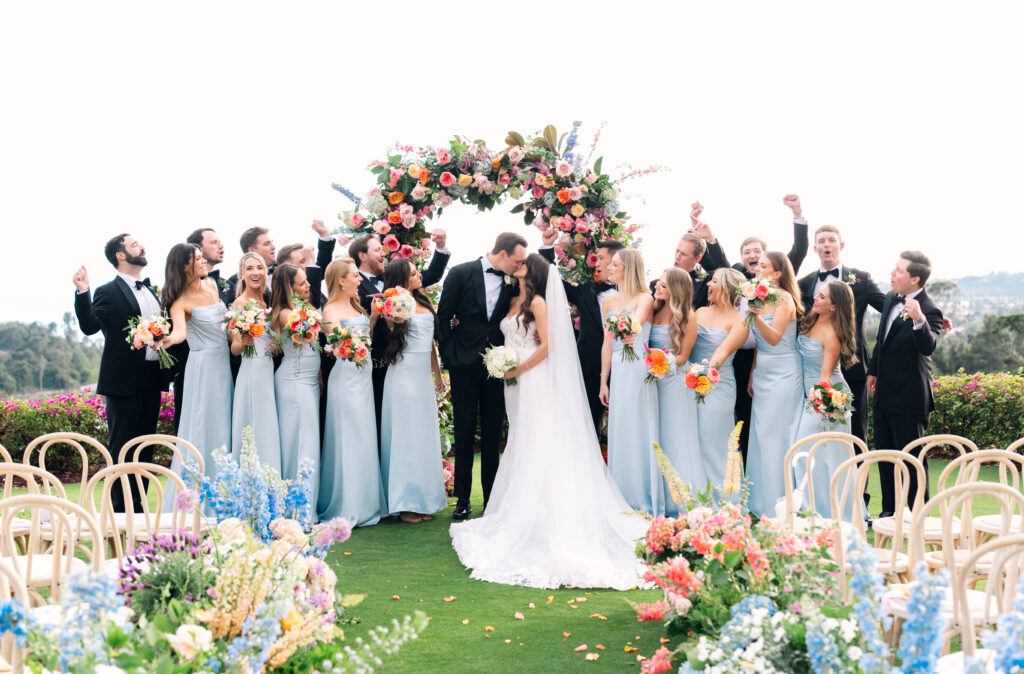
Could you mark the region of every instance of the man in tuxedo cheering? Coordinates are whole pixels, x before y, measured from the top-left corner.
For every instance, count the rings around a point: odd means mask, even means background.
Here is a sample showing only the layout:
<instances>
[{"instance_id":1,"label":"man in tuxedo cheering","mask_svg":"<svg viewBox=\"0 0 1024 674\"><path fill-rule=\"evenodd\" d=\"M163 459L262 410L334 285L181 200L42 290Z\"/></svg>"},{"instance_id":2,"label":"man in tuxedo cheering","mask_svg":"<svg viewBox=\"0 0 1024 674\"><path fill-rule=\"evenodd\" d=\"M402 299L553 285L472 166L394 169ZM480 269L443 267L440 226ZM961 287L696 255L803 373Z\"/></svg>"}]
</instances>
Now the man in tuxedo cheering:
<instances>
[{"instance_id":1,"label":"man in tuxedo cheering","mask_svg":"<svg viewBox=\"0 0 1024 674\"><path fill-rule=\"evenodd\" d=\"M841 252L845 245L838 228L826 224L814 232L814 250L820 261L819 270L803 277L798 282L804 308L810 308L813 304L813 298L822 287L833 281L841 281L850 285L855 301L855 324L856 346L858 362L848 368L842 368L843 377L847 384L851 395L850 402L854 409L851 424L852 434L866 442L867 400L865 393L868 360L864 328L864 316L868 305L881 312L886 298L868 272L844 265L840 261Z\"/></svg>"},{"instance_id":2,"label":"man in tuxedo cheering","mask_svg":"<svg viewBox=\"0 0 1024 674\"><path fill-rule=\"evenodd\" d=\"M487 348L505 343L499 324L507 312L512 297L517 291L511 275L526 261L526 240L518 234L505 232L499 235L492 250L483 257L456 266L451 269L444 285L437 313L441 336L440 351L444 364L450 374L455 436L455 467L454 490L458 500L452 518L461 520L469 517L476 422L478 411L481 424L481 477L485 509L497 470L501 426L504 418L504 385L501 380L488 378L482 355Z\"/></svg>"},{"instance_id":3,"label":"man in tuxedo cheering","mask_svg":"<svg viewBox=\"0 0 1024 674\"><path fill-rule=\"evenodd\" d=\"M878 449L901 449L911 442L923 436L933 409L931 370L931 355L937 346L937 339L943 326L943 313L932 302L924 288L932 270L929 259L919 251L903 251L891 275L891 291L885 298L877 340L869 364L866 386L868 394L874 397L874 422L875 444ZM907 504L895 502L893 464L881 463L879 467L882 496L882 518L890 515ZM915 474L911 471L907 503L913 503L919 486ZM928 485L926 481L924 488L924 501L928 500ZM923 460L926 473L928 464Z\"/></svg>"},{"instance_id":4,"label":"man in tuxedo cheering","mask_svg":"<svg viewBox=\"0 0 1024 674\"><path fill-rule=\"evenodd\" d=\"M87 336L103 331L104 343L96 392L104 397L109 437L108 447L115 461L122 447L129 441L139 436L155 433L161 404L161 392L165 383L164 373L159 369L156 351L152 349L134 350L126 340L126 332L130 319L140 316L148 318L160 313L160 303L147 277L143 279L140 274L147 263L145 250L141 243L129 234L120 234L107 241L104 252L107 259L118 272L114 279L96 289L95 296L91 298L88 273L83 265L72 277L77 290L75 297L75 313L81 329ZM125 497L119 482L111 488L111 501L116 512L125 512ZM136 513L142 512L142 494L132 479L130 496ZM141 451L139 461L152 461L152 447Z\"/></svg>"},{"instance_id":5,"label":"man in tuxedo cheering","mask_svg":"<svg viewBox=\"0 0 1024 674\"><path fill-rule=\"evenodd\" d=\"M568 301L576 306L579 317L579 328L577 340L577 349L589 404L596 430L600 437L600 428L605 408L599 398L600 386L601 354L604 338L604 321L601 312L601 303L606 296L617 292L614 285L608 283L608 267L614 254L625 247L621 242L610 240L597 243L596 250L595 281L588 281L575 286L563 280L563 285ZM556 228L549 228L542 233L543 246L538 250L550 263L555 264L553 245L559 234Z\"/></svg>"},{"instance_id":6,"label":"man in tuxedo cheering","mask_svg":"<svg viewBox=\"0 0 1024 674\"><path fill-rule=\"evenodd\" d=\"M385 255L378 236L368 234L353 240L348 249L349 257L355 261L360 272L363 277L358 290L361 303L369 314L373 295L383 291L383 278ZM388 367L383 361L388 341L388 329L385 321L377 321L371 343L372 375L378 444L378 454L380 450L381 415L384 383ZM426 288L439 282L442 278L450 257L450 252L446 247L446 232L441 229L435 229L430 236L436 247L428 267L422 274L422 286ZM326 382L329 370L323 374Z\"/></svg>"}]
</instances>

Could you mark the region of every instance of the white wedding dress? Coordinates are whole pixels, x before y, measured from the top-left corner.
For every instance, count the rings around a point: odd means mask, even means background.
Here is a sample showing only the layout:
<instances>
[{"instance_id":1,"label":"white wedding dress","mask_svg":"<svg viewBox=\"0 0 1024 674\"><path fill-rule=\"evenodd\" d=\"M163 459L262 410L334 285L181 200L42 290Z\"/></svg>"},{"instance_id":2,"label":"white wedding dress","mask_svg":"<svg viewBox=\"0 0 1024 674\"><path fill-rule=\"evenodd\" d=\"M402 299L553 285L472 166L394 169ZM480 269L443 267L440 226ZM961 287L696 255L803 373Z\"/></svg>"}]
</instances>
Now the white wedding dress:
<instances>
[{"instance_id":1,"label":"white wedding dress","mask_svg":"<svg viewBox=\"0 0 1024 674\"><path fill-rule=\"evenodd\" d=\"M485 514L479 518L451 525L450 531L456 553L475 579L505 584L554 589L562 585L624 590L642 585L643 563L634 555L635 541L645 535L649 523L639 515L631 514L602 460L585 393L567 303L556 267L550 266L546 288L550 356L516 379L518 384L504 388L509 425L508 439ZM515 348L520 364L536 350L534 324L525 329L518 316L504 318L500 325L507 345Z\"/></svg>"}]
</instances>

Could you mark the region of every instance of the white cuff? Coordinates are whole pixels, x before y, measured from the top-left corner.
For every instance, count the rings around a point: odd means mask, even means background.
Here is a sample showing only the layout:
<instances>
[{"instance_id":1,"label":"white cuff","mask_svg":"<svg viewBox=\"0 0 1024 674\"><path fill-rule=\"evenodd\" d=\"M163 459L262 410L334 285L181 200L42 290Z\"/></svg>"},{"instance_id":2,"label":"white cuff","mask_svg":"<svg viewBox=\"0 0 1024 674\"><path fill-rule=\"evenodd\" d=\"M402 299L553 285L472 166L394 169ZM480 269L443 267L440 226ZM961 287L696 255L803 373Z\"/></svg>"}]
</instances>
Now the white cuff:
<instances>
[{"instance_id":1,"label":"white cuff","mask_svg":"<svg viewBox=\"0 0 1024 674\"><path fill-rule=\"evenodd\" d=\"M328 242L333 240L335 239L331 236L329 235L325 237L321 236L317 238L321 241Z\"/></svg>"},{"instance_id":2,"label":"white cuff","mask_svg":"<svg viewBox=\"0 0 1024 674\"><path fill-rule=\"evenodd\" d=\"M926 321L922 320L921 322L917 322L915 321L913 325L913 330L918 330L922 328L922 327L926 325Z\"/></svg>"},{"instance_id":3,"label":"white cuff","mask_svg":"<svg viewBox=\"0 0 1024 674\"><path fill-rule=\"evenodd\" d=\"M808 224L806 219L802 217L798 217L800 218L794 218L793 223L794 221L794 224L802 225L806 225Z\"/></svg>"}]
</instances>

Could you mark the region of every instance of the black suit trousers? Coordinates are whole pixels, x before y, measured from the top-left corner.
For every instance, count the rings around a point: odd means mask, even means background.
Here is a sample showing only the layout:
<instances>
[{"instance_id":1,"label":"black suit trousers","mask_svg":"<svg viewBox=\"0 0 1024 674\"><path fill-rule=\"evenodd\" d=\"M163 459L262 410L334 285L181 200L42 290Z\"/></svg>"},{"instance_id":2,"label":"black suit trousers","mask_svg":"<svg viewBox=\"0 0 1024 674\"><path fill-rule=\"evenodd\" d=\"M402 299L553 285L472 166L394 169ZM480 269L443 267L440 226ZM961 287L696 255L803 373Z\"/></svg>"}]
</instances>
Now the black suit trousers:
<instances>
[{"instance_id":1,"label":"black suit trousers","mask_svg":"<svg viewBox=\"0 0 1024 674\"><path fill-rule=\"evenodd\" d=\"M747 389L754 360L756 349L740 349L735 352L733 360L734 375L736 380L736 400L734 410L736 421L742 421L743 425L741 429L740 442L740 449L744 464L746 464L752 405L752 399Z\"/></svg>"},{"instance_id":2,"label":"black suit trousers","mask_svg":"<svg viewBox=\"0 0 1024 674\"><path fill-rule=\"evenodd\" d=\"M373 391L377 433L378 459L381 457L381 429L382 405L384 386L388 367L385 365L378 366L374 364L371 375Z\"/></svg>"},{"instance_id":3,"label":"black suit trousers","mask_svg":"<svg viewBox=\"0 0 1024 674\"><path fill-rule=\"evenodd\" d=\"M902 450L907 444L924 436L928 421L927 417L887 414L876 405L874 411L875 445L877 449L889 449ZM895 504L894 466L890 463L879 463L879 470L883 512L895 512L896 507L902 507L913 503L919 486L915 470L910 472L910 478L907 494L907 503ZM924 484L924 501L928 501L929 495L928 484ZM927 478L928 467L926 457L922 461ZM919 452L915 450L914 455L919 457Z\"/></svg>"},{"instance_id":4,"label":"black suit trousers","mask_svg":"<svg viewBox=\"0 0 1024 674\"><path fill-rule=\"evenodd\" d=\"M144 367L152 372L146 372L146 380L152 383L137 394L122 396L105 395L106 417L110 437L108 447L115 462L122 447L129 441L137 437L155 433L161 405L161 386L162 378L156 361L147 361ZM125 512L125 500L120 480L111 488L111 500L115 512ZM135 513L143 512L143 498L135 480L130 480L131 496ZM137 460L143 462L152 462L153 448L149 447L141 451Z\"/></svg>"},{"instance_id":5,"label":"black suit trousers","mask_svg":"<svg viewBox=\"0 0 1024 674\"><path fill-rule=\"evenodd\" d=\"M481 453L481 482L485 505L489 498L499 463L499 446L501 429L504 418L504 383L500 380L488 378L482 360L470 365L453 367L449 369L454 420L455 465L454 492L459 501L469 501L472 484L472 472L474 460L474 438L478 413L480 421Z\"/></svg>"},{"instance_id":6,"label":"black suit trousers","mask_svg":"<svg viewBox=\"0 0 1024 674\"><path fill-rule=\"evenodd\" d=\"M853 406L854 411L851 417L851 434L867 443L867 412L869 403L869 399L866 392L866 380L862 380L847 381L847 386L851 396L849 403Z\"/></svg>"}]
</instances>

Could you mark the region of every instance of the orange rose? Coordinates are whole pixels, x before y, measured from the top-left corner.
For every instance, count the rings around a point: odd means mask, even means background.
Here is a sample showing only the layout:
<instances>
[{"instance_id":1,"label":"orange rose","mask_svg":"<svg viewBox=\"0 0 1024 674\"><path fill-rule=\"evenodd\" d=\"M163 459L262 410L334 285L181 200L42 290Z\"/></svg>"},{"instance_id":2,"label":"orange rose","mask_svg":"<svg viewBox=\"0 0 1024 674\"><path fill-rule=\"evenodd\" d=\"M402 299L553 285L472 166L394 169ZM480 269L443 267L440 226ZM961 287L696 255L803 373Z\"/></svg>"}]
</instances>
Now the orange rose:
<instances>
[{"instance_id":1,"label":"orange rose","mask_svg":"<svg viewBox=\"0 0 1024 674\"><path fill-rule=\"evenodd\" d=\"M251 326L248 331L250 336L256 338L263 336L265 329L264 324L259 323Z\"/></svg>"},{"instance_id":2,"label":"orange rose","mask_svg":"<svg viewBox=\"0 0 1024 674\"><path fill-rule=\"evenodd\" d=\"M501 158L497 158L492 161L492 167L495 171L496 170L500 167L501 163Z\"/></svg>"},{"instance_id":3,"label":"orange rose","mask_svg":"<svg viewBox=\"0 0 1024 674\"><path fill-rule=\"evenodd\" d=\"M395 288L389 288L385 290L384 289L383 295L386 297L391 297L397 295L397 289Z\"/></svg>"},{"instance_id":4,"label":"orange rose","mask_svg":"<svg viewBox=\"0 0 1024 674\"><path fill-rule=\"evenodd\" d=\"M563 188L556 193L556 195L560 203L565 204L570 200L569 194L569 190L567 188Z\"/></svg>"},{"instance_id":5,"label":"orange rose","mask_svg":"<svg viewBox=\"0 0 1024 674\"><path fill-rule=\"evenodd\" d=\"M398 191L392 191L388 196L388 200L390 204L395 205L399 204L403 201L405 196L402 192Z\"/></svg>"},{"instance_id":6,"label":"orange rose","mask_svg":"<svg viewBox=\"0 0 1024 674\"><path fill-rule=\"evenodd\" d=\"M431 175L429 171L425 169L422 169L419 175L420 184L425 186L429 181Z\"/></svg>"},{"instance_id":7,"label":"orange rose","mask_svg":"<svg viewBox=\"0 0 1024 674\"><path fill-rule=\"evenodd\" d=\"M149 332L155 337L162 337L163 333L162 329L158 325L154 324L149 327Z\"/></svg>"},{"instance_id":8,"label":"orange rose","mask_svg":"<svg viewBox=\"0 0 1024 674\"><path fill-rule=\"evenodd\" d=\"M653 363L660 363L666 361L666 354L659 349L651 350L650 357Z\"/></svg>"},{"instance_id":9,"label":"orange rose","mask_svg":"<svg viewBox=\"0 0 1024 674\"><path fill-rule=\"evenodd\" d=\"M392 211L388 216L388 222L393 225L397 225L402 223L403 219L401 215L398 211Z\"/></svg>"}]
</instances>

